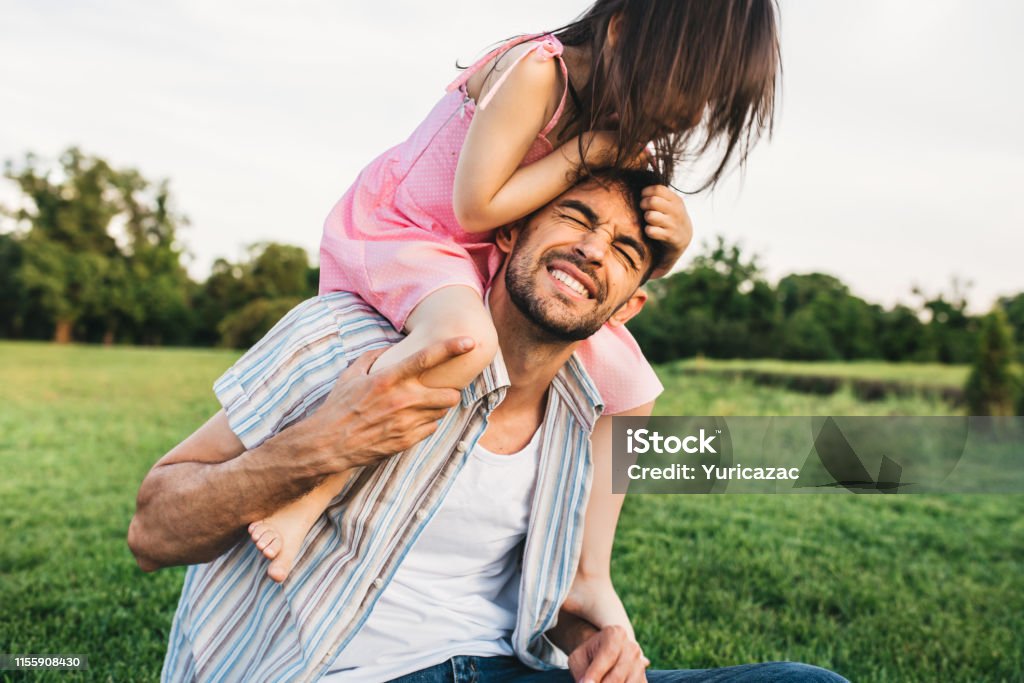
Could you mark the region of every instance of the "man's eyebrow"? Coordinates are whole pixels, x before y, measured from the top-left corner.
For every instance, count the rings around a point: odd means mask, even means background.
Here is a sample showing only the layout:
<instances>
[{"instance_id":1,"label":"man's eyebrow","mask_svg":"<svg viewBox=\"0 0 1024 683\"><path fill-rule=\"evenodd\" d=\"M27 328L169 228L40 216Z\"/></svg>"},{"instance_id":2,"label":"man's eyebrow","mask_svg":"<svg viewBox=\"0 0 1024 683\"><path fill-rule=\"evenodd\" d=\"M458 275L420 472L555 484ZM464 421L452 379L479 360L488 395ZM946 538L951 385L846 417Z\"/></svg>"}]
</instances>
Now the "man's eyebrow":
<instances>
[{"instance_id":1,"label":"man's eyebrow","mask_svg":"<svg viewBox=\"0 0 1024 683\"><path fill-rule=\"evenodd\" d=\"M648 249L646 244L642 241L626 235L620 235L617 240L633 248L638 254L641 260L646 259L648 255Z\"/></svg>"},{"instance_id":2,"label":"man's eyebrow","mask_svg":"<svg viewBox=\"0 0 1024 683\"><path fill-rule=\"evenodd\" d=\"M599 219L595 211L587 204L581 201L573 199L566 199L559 202L558 207L573 209L583 214L590 224L597 224Z\"/></svg>"},{"instance_id":3,"label":"man's eyebrow","mask_svg":"<svg viewBox=\"0 0 1024 683\"><path fill-rule=\"evenodd\" d=\"M587 204L581 201L573 199L564 199L557 204L561 208L566 208L575 210L583 214L590 224L594 225L599 222L599 218L595 211ZM634 249L642 260L647 258L649 251L646 244L641 240L636 239L628 235L618 235L616 240Z\"/></svg>"}]
</instances>

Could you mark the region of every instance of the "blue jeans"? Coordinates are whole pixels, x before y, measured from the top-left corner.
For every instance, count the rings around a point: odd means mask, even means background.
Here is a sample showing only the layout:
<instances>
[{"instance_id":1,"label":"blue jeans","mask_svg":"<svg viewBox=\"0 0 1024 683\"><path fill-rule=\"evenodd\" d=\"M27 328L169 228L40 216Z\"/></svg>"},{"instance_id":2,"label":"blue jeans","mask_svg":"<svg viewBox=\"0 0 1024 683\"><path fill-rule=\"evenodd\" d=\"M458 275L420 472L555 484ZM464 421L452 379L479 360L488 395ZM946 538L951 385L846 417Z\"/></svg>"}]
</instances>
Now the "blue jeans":
<instances>
[{"instance_id":1,"label":"blue jeans","mask_svg":"<svg viewBox=\"0 0 1024 683\"><path fill-rule=\"evenodd\" d=\"M434 666L394 679L394 683L575 683L568 670L537 671L526 666L514 657L500 656L490 657L458 656ZM664 670L647 670L648 683L850 683L846 679L826 669L793 662L771 662L709 669Z\"/></svg>"}]
</instances>

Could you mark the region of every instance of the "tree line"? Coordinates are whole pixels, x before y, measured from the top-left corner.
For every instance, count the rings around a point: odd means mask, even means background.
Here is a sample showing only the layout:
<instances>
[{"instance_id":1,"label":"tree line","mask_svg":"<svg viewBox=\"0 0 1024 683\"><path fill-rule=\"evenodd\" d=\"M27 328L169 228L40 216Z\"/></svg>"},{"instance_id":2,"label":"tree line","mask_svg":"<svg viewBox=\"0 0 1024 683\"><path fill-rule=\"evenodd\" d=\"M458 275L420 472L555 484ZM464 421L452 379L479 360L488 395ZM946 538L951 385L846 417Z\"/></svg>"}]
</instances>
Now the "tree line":
<instances>
[{"instance_id":1,"label":"tree line","mask_svg":"<svg viewBox=\"0 0 1024 683\"><path fill-rule=\"evenodd\" d=\"M316 293L319 274L302 248L274 243L252 245L240 263L218 258L205 282L192 281L182 263L184 252L178 234L188 220L175 210L167 181L149 182L135 169L116 169L102 159L70 147L54 165L27 153L22 160L5 162L5 175L19 189L19 202L2 210L13 229L0 234L0 338L117 343L245 347L253 343L294 304Z\"/></svg>"},{"instance_id":2,"label":"tree line","mask_svg":"<svg viewBox=\"0 0 1024 683\"><path fill-rule=\"evenodd\" d=\"M52 164L30 154L5 163L5 175L20 190L17 204L2 209L11 228L0 235L0 337L90 342L245 347L253 343L295 303L316 293L318 272L302 248L277 243L254 244L238 263L219 258L203 283L191 280L182 264L184 252L178 233L188 220L175 209L167 181L150 182L134 169L116 169L102 159L70 147ZM700 355L719 358L781 358L799 360L882 359L892 361L967 363L976 357L982 318L968 314L963 287L930 296L915 291L916 305L899 304L888 309L855 296L839 279L823 273L791 274L774 284L767 280L756 256L745 255L739 246L720 240L704 247L684 271L648 284L652 299L630 326L649 359L656 363ZM1024 340L1024 292L998 302L1011 339Z\"/></svg>"},{"instance_id":3,"label":"tree line","mask_svg":"<svg viewBox=\"0 0 1024 683\"><path fill-rule=\"evenodd\" d=\"M717 358L775 358L816 361L875 360L960 364L974 361L981 317L968 314L965 286L954 280L950 292L929 295L916 288L912 293L918 304L914 306L903 303L887 308L857 297L836 277L823 273L789 274L774 284L767 280L756 256L746 256L739 247L720 238L697 255L685 270L647 284L651 299L629 327L652 362L663 362L700 355ZM1017 339L1024 339L1024 291L997 302Z\"/></svg>"}]
</instances>

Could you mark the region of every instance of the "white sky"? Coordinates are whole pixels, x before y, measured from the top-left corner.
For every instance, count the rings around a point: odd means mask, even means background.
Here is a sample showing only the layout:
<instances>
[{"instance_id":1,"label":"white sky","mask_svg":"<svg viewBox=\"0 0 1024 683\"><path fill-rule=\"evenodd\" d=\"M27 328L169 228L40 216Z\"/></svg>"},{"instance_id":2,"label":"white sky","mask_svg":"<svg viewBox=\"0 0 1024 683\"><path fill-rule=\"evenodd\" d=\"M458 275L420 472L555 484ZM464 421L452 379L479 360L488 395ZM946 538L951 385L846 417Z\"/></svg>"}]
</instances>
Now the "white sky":
<instances>
[{"instance_id":1,"label":"white sky","mask_svg":"<svg viewBox=\"0 0 1024 683\"><path fill-rule=\"evenodd\" d=\"M179 207L193 222L180 236L191 252L190 272L204 278L215 257L239 258L247 243L270 239L305 246L315 257L323 218L365 163L410 133L455 76L454 61L469 63L488 45L510 35L557 27L585 8L582 1L546 0L488 3L453 0L372 2L309 0L287 3L252 0L132 2L125 0L0 0L0 158L20 157L28 150L50 157L72 143L153 179L169 177ZM913 283L932 293L948 289L952 275L972 281L972 309L985 311L996 296L1024 291L1024 211L1019 195L1024 183L1024 46L1019 34L1024 22L1024 4L1016 0L782 0L784 90L774 139L756 148L743 179L737 173L714 193L688 198L698 242L723 234L760 253L772 280L789 272L823 271L836 275L871 302L910 301Z\"/></svg>"}]
</instances>

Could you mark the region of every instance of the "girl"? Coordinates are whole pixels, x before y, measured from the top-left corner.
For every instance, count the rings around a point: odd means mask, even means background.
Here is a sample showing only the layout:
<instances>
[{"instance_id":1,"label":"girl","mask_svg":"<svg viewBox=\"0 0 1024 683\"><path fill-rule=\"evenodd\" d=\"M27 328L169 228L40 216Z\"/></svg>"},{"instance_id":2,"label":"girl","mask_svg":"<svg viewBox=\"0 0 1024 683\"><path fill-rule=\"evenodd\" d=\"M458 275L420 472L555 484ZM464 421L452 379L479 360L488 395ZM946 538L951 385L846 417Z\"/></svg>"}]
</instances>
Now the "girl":
<instances>
[{"instance_id":1,"label":"girl","mask_svg":"<svg viewBox=\"0 0 1024 683\"><path fill-rule=\"evenodd\" d=\"M501 261L492 241L492 230L524 217L564 192L590 167L650 164L668 180L679 162L721 149L721 159L702 189L714 184L734 156L743 161L760 133L771 127L779 56L774 0L599 0L576 21L552 33L512 39L465 70L410 138L371 162L327 217L321 248L321 293L343 290L358 293L408 336L377 359L383 368L438 340L470 335L476 342L474 350L426 374L425 384L463 388L491 362L499 345L481 295ZM598 626L630 623L608 579L611 545L623 496L610 494L610 449L595 444L595 480L588 509L583 554L567 607ZM607 326L580 346L579 355L605 400L605 414L594 433L610 440L610 414L648 413L662 387L625 328ZM249 529L255 543L272 562L267 572L275 580L284 581L309 529L349 478L346 473L330 478L313 491ZM645 232L666 245L654 276L666 273L689 243L691 228L681 199L665 185L644 190Z\"/></svg>"}]
</instances>

